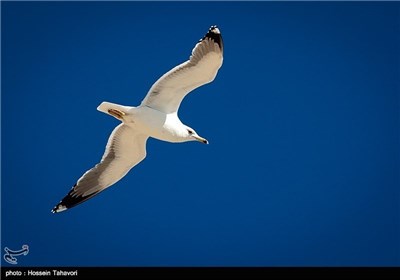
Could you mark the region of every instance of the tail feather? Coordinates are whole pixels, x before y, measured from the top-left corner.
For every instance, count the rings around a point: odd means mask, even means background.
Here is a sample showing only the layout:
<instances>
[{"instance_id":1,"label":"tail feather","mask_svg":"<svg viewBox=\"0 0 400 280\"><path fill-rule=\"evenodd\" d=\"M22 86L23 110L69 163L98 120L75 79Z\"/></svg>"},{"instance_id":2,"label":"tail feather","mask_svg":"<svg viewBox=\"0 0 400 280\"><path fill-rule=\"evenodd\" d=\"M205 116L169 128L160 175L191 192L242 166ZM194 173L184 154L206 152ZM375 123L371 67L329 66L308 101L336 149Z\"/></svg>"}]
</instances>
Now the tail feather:
<instances>
[{"instance_id":1,"label":"tail feather","mask_svg":"<svg viewBox=\"0 0 400 280\"><path fill-rule=\"evenodd\" d=\"M125 113L127 113L131 107L119 105L114 103L106 102L102 102L97 108L97 110L106 114L111 115L109 112L110 109L115 109L121 111Z\"/></svg>"}]
</instances>

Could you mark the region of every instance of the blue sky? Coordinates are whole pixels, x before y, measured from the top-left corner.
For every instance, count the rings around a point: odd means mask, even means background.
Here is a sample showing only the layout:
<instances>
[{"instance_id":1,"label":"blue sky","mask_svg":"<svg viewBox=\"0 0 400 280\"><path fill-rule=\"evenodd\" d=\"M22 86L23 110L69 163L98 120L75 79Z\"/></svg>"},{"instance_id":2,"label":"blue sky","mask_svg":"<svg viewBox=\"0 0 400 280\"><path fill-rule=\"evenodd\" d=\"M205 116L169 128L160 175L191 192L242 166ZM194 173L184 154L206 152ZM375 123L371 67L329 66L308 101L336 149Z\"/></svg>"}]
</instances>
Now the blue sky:
<instances>
[{"instance_id":1,"label":"blue sky","mask_svg":"<svg viewBox=\"0 0 400 280\"><path fill-rule=\"evenodd\" d=\"M1 218L2 248L20 249L23 244L29 245L30 253L17 259L22 266L398 266L400 262L400 116L400 69L400 4L371 2L218 2L189 3L101 2L2 2L2 50L1 127L2 139ZM195 44L214 23L220 27L225 45L224 63L214 82L198 89L185 99L179 112L182 120L211 142L209 146L196 143L172 144L155 140L148 141L146 159L117 184L94 198L66 212L55 215L49 211L65 195L80 176L101 159L108 136L118 121L97 111L96 107L103 101L138 106L150 87L162 74L188 58Z\"/></svg>"}]
</instances>

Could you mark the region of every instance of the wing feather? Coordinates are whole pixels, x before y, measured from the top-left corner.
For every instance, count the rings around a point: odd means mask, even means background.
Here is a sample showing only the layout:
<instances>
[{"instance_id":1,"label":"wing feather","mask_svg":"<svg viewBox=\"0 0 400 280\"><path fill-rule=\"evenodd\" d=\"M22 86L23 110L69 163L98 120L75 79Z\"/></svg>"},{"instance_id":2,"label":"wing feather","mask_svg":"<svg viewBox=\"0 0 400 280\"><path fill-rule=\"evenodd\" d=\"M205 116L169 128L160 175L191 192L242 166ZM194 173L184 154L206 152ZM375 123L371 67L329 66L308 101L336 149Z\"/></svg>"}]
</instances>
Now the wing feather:
<instances>
[{"instance_id":1,"label":"wing feather","mask_svg":"<svg viewBox=\"0 0 400 280\"><path fill-rule=\"evenodd\" d=\"M137 132L132 128L122 123L113 130L110 136L103 156L100 162L91 169L84 173L66 196L53 208L52 212L60 212L77 205L87 200L114 184L126 175L128 171L140 162L146 157L146 144L148 136Z\"/></svg>"},{"instance_id":2,"label":"wing feather","mask_svg":"<svg viewBox=\"0 0 400 280\"><path fill-rule=\"evenodd\" d=\"M216 26L212 26L207 33L195 46L189 60L173 68L156 81L149 91L142 103L142 105L148 106L163 112L168 113L176 112L179 108L181 102L186 95L193 90L205 84L212 82L215 78L219 69L222 65L223 59L223 44L221 35L219 30Z\"/></svg>"}]
</instances>

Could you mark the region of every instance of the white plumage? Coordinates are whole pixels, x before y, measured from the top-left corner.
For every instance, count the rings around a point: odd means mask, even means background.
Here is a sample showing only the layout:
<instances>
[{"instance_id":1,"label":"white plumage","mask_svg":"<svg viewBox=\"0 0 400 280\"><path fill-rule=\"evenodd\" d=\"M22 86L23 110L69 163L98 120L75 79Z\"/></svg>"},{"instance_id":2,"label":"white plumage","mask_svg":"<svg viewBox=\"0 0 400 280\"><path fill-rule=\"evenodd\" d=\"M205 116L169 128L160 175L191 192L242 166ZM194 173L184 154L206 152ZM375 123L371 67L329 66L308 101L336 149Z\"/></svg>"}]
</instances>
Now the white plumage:
<instances>
[{"instance_id":1,"label":"white plumage","mask_svg":"<svg viewBox=\"0 0 400 280\"><path fill-rule=\"evenodd\" d=\"M178 110L182 100L190 92L198 87L214 80L223 61L223 44L220 32L216 26L212 26L206 34L195 46L189 60L173 68L156 81L138 107L124 106L104 101L97 109L122 121L113 131L110 136L102 159L96 166L86 172L82 176L63 199L52 209L54 213L60 212L82 203L117 182L146 157L146 143L148 138L152 137L163 141L174 142L199 141L203 143L209 143L206 139L202 138L191 128L183 124L178 117Z\"/></svg>"}]
</instances>

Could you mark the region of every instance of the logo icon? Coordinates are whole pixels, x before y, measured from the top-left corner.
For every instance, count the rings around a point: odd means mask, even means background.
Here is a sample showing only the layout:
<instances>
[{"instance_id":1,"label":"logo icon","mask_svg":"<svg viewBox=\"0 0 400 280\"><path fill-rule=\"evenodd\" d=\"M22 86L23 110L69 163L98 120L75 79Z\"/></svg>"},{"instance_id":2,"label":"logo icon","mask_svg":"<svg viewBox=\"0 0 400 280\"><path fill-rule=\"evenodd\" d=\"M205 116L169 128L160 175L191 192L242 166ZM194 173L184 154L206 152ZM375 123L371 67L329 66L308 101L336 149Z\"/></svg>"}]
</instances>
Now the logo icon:
<instances>
[{"instance_id":1,"label":"logo icon","mask_svg":"<svg viewBox=\"0 0 400 280\"><path fill-rule=\"evenodd\" d=\"M4 248L5 252L6 252L3 257L5 261L9 263L14 265L17 264L17 258L14 258L17 256L24 255L26 256L29 252L29 246L27 245L23 245L21 250L12 250L7 247Z\"/></svg>"}]
</instances>

